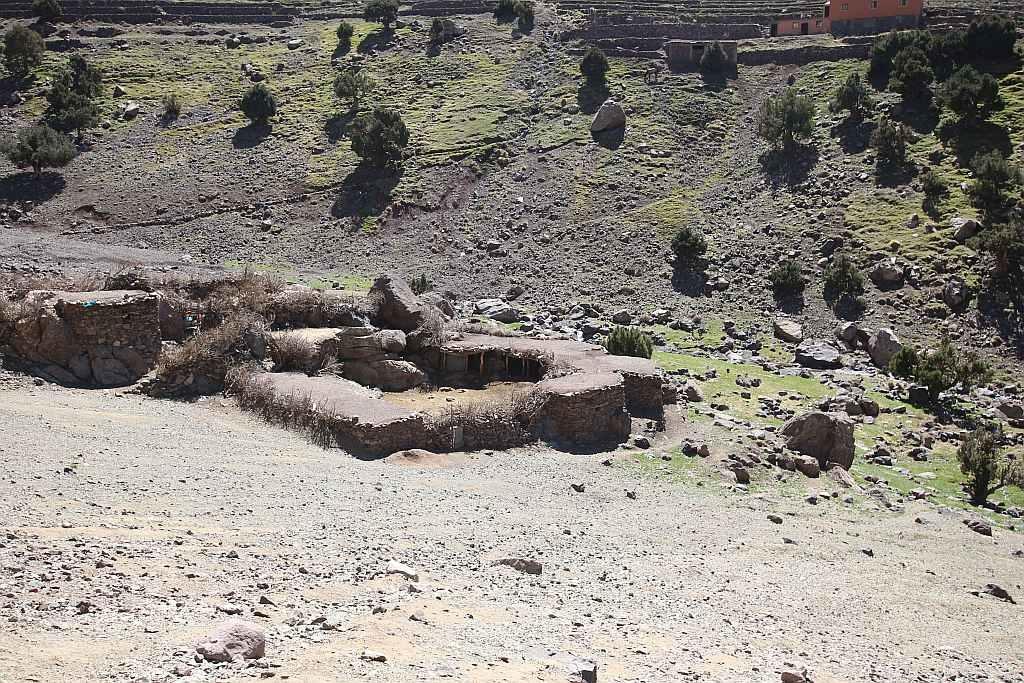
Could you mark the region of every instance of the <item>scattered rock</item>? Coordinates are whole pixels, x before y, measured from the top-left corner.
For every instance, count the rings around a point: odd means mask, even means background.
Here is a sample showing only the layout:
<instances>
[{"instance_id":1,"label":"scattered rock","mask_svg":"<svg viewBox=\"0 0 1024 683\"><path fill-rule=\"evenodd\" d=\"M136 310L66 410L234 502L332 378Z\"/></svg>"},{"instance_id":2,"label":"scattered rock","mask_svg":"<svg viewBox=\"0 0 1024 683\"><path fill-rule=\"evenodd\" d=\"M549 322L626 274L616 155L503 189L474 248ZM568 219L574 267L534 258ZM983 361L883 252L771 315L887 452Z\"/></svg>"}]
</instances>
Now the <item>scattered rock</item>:
<instances>
[{"instance_id":1,"label":"scattered rock","mask_svg":"<svg viewBox=\"0 0 1024 683\"><path fill-rule=\"evenodd\" d=\"M807 340L801 343L796 349L795 361L801 366L814 369L836 369L842 367L840 352L832 346L824 342Z\"/></svg>"},{"instance_id":2,"label":"scattered rock","mask_svg":"<svg viewBox=\"0 0 1024 683\"><path fill-rule=\"evenodd\" d=\"M406 565L395 560L390 560L387 565L385 571L386 574L398 574L414 582L419 582L419 575L416 570Z\"/></svg>"},{"instance_id":3,"label":"scattered rock","mask_svg":"<svg viewBox=\"0 0 1024 683\"><path fill-rule=\"evenodd\" d=\"M524 558L503 558L493 562L491 566L505 566L510 567L522 573L533 575L541 575L543 568L542 563L535 560Z\"/></svg>"},{"instance_id":4,"label":"scattered rock","mask_svg":"<svg viewBox=\"0 0 1024 683\"><path fill-rule=\"evenodd\" d=\"M993 531L991 526L986 520L976 519L966 519L962 521L968 528L977 533L989 537L993 536Z\"/></svg>"},{"instance_id":5,"label":"scattered rock","mask_svg":"<svg viewBox=\"0 0 1024 683\"><path fill-rule=\"evenodd\" d=\"M211 662L224 662L237 661L243 659L261 659L265 654L265 636L262 630L256 625L240 620L231 620L224 623L209 634L196 645L196 652L204 659Z\"/></svg>"}]
</instances>

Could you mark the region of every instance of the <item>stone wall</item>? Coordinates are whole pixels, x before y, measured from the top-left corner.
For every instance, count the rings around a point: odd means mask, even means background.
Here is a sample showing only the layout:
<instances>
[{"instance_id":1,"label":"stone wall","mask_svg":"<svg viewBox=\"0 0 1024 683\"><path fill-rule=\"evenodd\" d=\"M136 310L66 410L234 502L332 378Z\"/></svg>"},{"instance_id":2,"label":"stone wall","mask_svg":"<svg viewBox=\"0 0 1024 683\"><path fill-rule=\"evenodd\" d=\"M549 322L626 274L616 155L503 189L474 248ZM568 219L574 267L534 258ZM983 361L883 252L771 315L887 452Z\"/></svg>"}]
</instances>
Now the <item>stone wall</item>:
<instances>
[{"instance_id":1,"label":"stone wall","mask_svg":"<svg viewBox=\"0 0 1024 683\"><path fill-rule=\"evenodd\" d=\"M661 24L646 24L609 25L595 26L567 31L560 36L563 41L574 40L591 40L605 38L609 39L629 37L643 37L686 40L734 40L760 38L764 36L764 30L762 26L754 24L715 24L681 23Z\"/></svg>"},{"instance_id":2,"label":"stone wall","mask_svg":"<svg viewBox=\"0 0 1024 683\"><path fill-rule=\"evenodd\" d=\"M628 438L631 429L630 416L626 409L625 383L622 376L612 373L584 374L580 373L542 381L537 386L540 403L535 420L535 430L540 438L571 449L594 447L620 443Z\"/></svg>"},{"instance_id":3,"label":"stone wall","mask_svg":"<svg viewBox=\"0 0 1024 683\"><path fill-rule=\"evenodd\" d=\"M142 291L117 290L90 292L30 292L27 298L38 307L34 315L27 315L16 322L10 345L13 355L43 377L71 386L110 387L132 384L155 367L161 348L158 295Z\"/></svg>"},{"instance_id":4,"label":"stone wall","mask_svg":"<svg viewBox=\"0 0 1024 683\"><path fill-rule=\"evenodd\" d=\"M846 59L866 59L870 51L870 44L859 44L827 45L807 45L789 48L764 49L742 50L737 55L738 63L743 65L782 64L789 64L800 65L822 61L836 61Z\"/></svg>"},{"instance_id":5,"label":"stone wall","mask_svg":"<svg viewBox=\"0 0 1024 683\"><path fill-rule=\"evenodd\" d=\"M712 42L669 40L664 43L664 49L670 68L685 68L698 64L705 50L707 50ZM728 65L735 67L737 63L737 43L732 41L719 41L725 53Z\"/></svg>"}]
</instances>

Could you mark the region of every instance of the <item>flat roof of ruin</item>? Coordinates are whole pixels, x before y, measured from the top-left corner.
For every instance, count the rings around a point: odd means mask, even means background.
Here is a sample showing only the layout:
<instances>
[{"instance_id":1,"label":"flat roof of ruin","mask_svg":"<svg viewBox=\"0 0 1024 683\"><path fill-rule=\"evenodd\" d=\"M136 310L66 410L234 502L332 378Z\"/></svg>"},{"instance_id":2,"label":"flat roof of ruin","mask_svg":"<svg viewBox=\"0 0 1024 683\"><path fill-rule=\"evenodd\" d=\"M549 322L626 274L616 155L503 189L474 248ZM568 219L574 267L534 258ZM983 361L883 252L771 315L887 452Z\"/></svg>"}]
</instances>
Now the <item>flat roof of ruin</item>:
<instances>
[{"instance_id":1,"label":"flat roof of ruin","mask_svg":"<svg viewBox=\"0 0 1024 683\"><path fill-rule=\"evenodd\" d=\"M379 394L354 382L333 376L310 377L302 373L259 373L255 379L268 381L277 393L283 395L310 396L320 410L333 411L341 416L357 418L362 425L381 426L413 416L414 412L381 398Z\"/></svg>"},{"instance_id":2,"label":"flat roof of ruin","mask_svg":"<svg viewBox=\"0 0 1024 683\"><path fill-rule=\"evenodd\" d=\"M542 392L567 396L586 392L591 390L602 389L623 385L623 379L621 375L613 372L593 373L577 373L544 380L538 383L537 389Z\"/></svg>"}]
</instances>

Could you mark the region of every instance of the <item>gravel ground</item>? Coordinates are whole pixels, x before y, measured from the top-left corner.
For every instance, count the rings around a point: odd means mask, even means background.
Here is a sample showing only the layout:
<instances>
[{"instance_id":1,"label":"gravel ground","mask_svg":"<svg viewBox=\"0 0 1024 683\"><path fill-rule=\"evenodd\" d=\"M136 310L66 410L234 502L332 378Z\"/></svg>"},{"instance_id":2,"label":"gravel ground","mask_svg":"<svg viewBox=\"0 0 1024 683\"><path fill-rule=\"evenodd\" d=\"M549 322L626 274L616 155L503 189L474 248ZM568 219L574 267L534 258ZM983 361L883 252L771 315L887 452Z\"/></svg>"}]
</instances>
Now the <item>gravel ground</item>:
<instances>
[{"instance_id":1,"label":"gravel ground","mask_svg":"<svg viewBox=\"0 0 1024 683\"><path fill-rule=\"evenodd\" d=\"M580 457L543 450L471 455L446 468L421 468L355 460L340 452L319 450L290 433L252 421L221 398L188 404L158 401L120 392L58 389L11 380L0 393L0 620L0 681L119 681L287 679L293 681L565 681L569 654L597 660L600 681L777 681L781 672L806 672L812 681L1024 681L1019 636L1024 630L1021 607L971 592L996 583L1021 598L1021 536L998 529L993 539L973 533L954 515L915 502L899 515L824 497L815 507L793 493L738 494L713 477L699 488L641 475L619 458L615 467L602 466L605 455ZM236 612L267 631L267 657L249 664L195 664L194 641ZM544 564L539 577L490 564L507 557L531 558ZM419 582L383 572L390 559L417 569ZM385 663L360 659L367 648L385 655ZM810 488L828 491L823 479Z\"/></svg>"}]
</instances>

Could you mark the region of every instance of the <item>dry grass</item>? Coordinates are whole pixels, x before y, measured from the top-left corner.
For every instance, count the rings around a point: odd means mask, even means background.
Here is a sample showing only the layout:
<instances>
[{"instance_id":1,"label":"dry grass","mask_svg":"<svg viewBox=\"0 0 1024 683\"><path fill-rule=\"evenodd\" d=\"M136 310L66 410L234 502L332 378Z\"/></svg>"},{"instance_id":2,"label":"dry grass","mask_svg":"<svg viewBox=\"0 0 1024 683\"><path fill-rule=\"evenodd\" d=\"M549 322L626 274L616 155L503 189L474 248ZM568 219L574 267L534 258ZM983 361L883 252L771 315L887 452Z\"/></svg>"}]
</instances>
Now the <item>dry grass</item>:
<instances>
[{"instance_id":1,"label":"dry grass","mask_svg":"<svg viewBox=\"0 0 1024 683\"><path fill-rule=\"evenodd\" d=\"M536 439L533 433L534 418L539 407L539 395L532 391L513 393L506 402L497 402L469 404L453 404L444 414L427 418L428 433L433 433L436 441L441 442L460 427L463 435L463 447L467 450L491 449L502 450L530 443Z\"/></svg>"},{"instance_id":2,"label":"dry grass","mask_svg":"<svg viewBox=\"0 0 1024 683\"><path fill-rule=\"evenodd\" d=\"M318 346L299 334L295 333L286 333L271 338L269 345L270 355L274 362L274 372L303 372L309 374L314 374L324 369L326 359L320 351Z\"/></svg>"},{"instance_id":3,"label":"dry grass","mask_svg":"<svg viewBox=\"0 0 1024 683\"><path fill-rule=\"evenodd\" d=\"M443 314L436 308L432 306L428 306L424 308L424 317L419 329L424 333L423 339L426 344L431 346L438 347L449 341L455 336Z\"/></svg>"},{"instance_id":4,"label":"dry grass","mask_svg":"<svg viewBox=\"0 0 1024 683\"><path fill-rule=\"evenodd\" d=\"M177 385L190 377L203 378L205 386L196 390L222 386L226 375L231 368L254 359L254 351L251 347L255 340L265 340L267 335L266 324L260 317L248 312L233 315L216 328L197 334L177 349L162 355L157 368L157 377L163 381Z\"/></svg>"},{"instance_id":5,"label":"dry grass","mask_svg":"<svg viewBox=\"0 0 1024 683\"><path fill-rule=\"evenodd\" d=\"M454 332L466 334L481 334L500 337L511 337L520 336L515 332L496 323L486 322L457 322L454 326Z\"/></svg>"},{"instance_id":6,"label":"dry grass","mask_svg":"<svg viewBox=\"0 0 1024 683\"><path fill-rule=\"evenodd\" d=\"M310 395L295 393L283 395L276 391L269 380L256 374L245 368L234 368L228 374L225 381L228 390L242 409L254 413L264 420L305 434L315 444L326 449L334 445L336 427L343 419L332 411L324 409L317 405Z\"/></svg>"}]
</instances>

